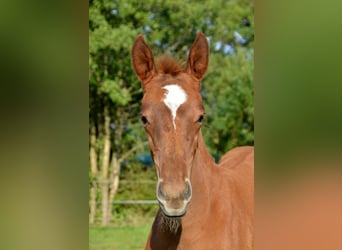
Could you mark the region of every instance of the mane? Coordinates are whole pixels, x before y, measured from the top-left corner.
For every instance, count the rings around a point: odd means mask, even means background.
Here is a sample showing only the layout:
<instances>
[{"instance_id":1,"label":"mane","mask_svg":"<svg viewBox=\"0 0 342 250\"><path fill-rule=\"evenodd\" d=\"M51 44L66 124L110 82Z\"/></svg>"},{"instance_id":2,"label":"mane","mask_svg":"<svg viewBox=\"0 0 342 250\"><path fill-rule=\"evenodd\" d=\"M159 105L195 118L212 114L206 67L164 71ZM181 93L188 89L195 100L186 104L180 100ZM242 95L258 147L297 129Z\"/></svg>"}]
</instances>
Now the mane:
<instances>
[{"instance_id":1,"label":"mane","mask_svg":"<svg viewBox=\"0 0 342 250\"><path fill-rule=\"evenodd\" d=\"M157 65L159 69L160 72L166 74L177 75L181 72L183 71L182 66L173 58L169 56L163 56L157 60Z\"/></svg>"}]
</instances>

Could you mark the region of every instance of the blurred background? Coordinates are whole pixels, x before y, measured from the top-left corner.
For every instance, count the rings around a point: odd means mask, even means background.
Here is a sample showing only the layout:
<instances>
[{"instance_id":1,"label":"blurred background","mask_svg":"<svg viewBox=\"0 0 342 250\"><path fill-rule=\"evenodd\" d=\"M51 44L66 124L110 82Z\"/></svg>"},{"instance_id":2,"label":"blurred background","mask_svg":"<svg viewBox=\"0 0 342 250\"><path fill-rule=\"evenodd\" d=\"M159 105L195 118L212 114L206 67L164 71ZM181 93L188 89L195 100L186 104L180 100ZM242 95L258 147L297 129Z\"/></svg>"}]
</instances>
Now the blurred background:
<instances>
[{"instance_id":1,"label":"blurred background","mask_svg":"<svg viewBox=\"0 0 342 250\"><path fill-rule=\"evenodd\" d=\"M137 34L142 32L157 57L165 52L183 60L199 29L210 39L211 52L210 67L202 88L207 115L203 131L208 147L215 158L219 159L223 151L240 144L255 144L255 249L267 250L342 249L341 231L342 223L342 132L342 74L341 67L342 49L341 14L342 2L334 0L321 1L299 0L277 1L261 0L254 2L254 20L252 1L157 1L140 3L131 1L13 1L5 0L0 2L0 58L1 68L0 100L1 106L0 139L0 192L1 196L0 217L0 249L14 250L63 249L126 249L120 243L126 242L128 249L143 249L156 204L120 204L129 201L154 200L154 172L144 134L137 117L141 94L139 84L130 66L130 47ZM107 205L102 207L102 190L107 190ZM95 159L96 173L92 173L88 159ZM108 178L118 179L117 191L110 193L114 184ZM252 99L253 81L255 116L253 129L253 103ZM109 167L102 177L104 162ZM104 144L111 154L104 154ZM114 192L113 204L108 201ZM96 158L90 157L92 149Z\"/></svg>"},{"instance_id":2,"label":"blurred background","mask_svg":"<svg viewBox=\"0 0 342 250\"><path fill-rule=\"evenodd\" d=\"M153 0L141 1L126 1L94 0L89 3L89 152L90 159L89 178L89 203L90 249L142 249L144 245L155 214L158 208L155 198L156 177L145 134L139 117L140 102L143 95L140 84L131 67L130 51L134 40L138 34L142 34L156 57L166 54L174 57L184 65L189 50L198 31L202 31L208 38L211 50L209 68L202 84L202 93L206 114L203 130L205 142L216 161L227 151L236 146L243 145L254 145L254 99L253 85L254 27L253 0L225 1L191 1L175 0L157 1ZM132 235L138 239L132 241ZM109 248L102 248L106 243Z\"/></svg>"}]
</instances>

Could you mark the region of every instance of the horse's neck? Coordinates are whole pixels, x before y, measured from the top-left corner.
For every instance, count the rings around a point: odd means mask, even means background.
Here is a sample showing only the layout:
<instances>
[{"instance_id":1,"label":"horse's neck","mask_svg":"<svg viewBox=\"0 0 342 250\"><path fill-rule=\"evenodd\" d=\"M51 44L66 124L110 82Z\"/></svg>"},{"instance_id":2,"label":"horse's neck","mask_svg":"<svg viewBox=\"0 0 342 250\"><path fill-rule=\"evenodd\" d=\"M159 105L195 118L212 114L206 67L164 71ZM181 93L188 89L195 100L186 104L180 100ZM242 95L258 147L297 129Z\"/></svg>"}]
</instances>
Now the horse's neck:
<instances>
[{"instance_id":1,"label":"horse's neck","mask_svg":"<svg viewBox=\"0 0 342 250\"><path fill-rule=\"evenodd\" d=\"M212 168L215 164L213 158L207 149L205 144L201 133L200 132L198 140L198 144L195 157L194 160L193 172L197 173L197 170L206 180L210 176L206 176L211 174Z\"/></svg>"},{"instance_id":2,"label":"horse's neck","mask_svg":"<svg viewBox=\"0 0 342 250\"><path fill-rule=\"evenodd\" d=\"M194 160L194 164L192 168L191 180L193 196L191 203L197 203L195 202L203 203L201 202L209 203L204 201L208 199L211 184L210 182L212 178L211 177L213 173L213 169L215 164L213 158L208 151L204 143L202 135L200 133L198 141L198 145L195 156Z\"/></svg>"}]
</instances>

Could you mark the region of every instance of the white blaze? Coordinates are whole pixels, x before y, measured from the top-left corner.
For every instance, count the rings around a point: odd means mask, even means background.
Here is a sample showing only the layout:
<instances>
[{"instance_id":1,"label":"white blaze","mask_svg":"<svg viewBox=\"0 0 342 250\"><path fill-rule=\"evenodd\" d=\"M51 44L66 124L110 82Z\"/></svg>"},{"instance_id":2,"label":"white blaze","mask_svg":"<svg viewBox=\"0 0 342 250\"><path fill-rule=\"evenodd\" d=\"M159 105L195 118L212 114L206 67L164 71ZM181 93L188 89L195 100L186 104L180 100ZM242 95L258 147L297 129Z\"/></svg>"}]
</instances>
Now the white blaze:
<instances>
[{"instance_id":1,"label":"white blaze","mask_svg":"<svg viewBox=\"0 0 342 250\"><path fill-rule=\"evenodd\" d=\"M170 109L173 121L173 125L175 129L176 127L175 122L176 114L177 110L180 106L182 104L186 101L187 97L186 93L185 92L179 85L174 84L172 85L168 85L164 87L163 88L167 90L167 92L163 101L168 108Z\"/></svg>"}]
</instances>

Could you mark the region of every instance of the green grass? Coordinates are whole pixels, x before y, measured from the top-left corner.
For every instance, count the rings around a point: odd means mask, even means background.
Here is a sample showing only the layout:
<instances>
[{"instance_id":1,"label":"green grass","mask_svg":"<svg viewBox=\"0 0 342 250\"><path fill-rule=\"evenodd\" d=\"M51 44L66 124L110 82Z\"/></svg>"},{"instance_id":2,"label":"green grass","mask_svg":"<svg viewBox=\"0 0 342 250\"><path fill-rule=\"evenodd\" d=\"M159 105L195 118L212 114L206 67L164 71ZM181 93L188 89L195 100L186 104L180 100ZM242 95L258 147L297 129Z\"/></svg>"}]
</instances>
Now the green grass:
<instances>
[{"instance_id":1,"label":"green grass","mask_svg":"<svg viewBox=\"0 0 342 250\"><path fill-rule=\"evenodd\" d=\"M137 226L113 227L115 226L110 227L90 226L89 229L89 250L125 250L144 249L151 225L147 225L145 226Z\"/></svg>"}]
</instances>

